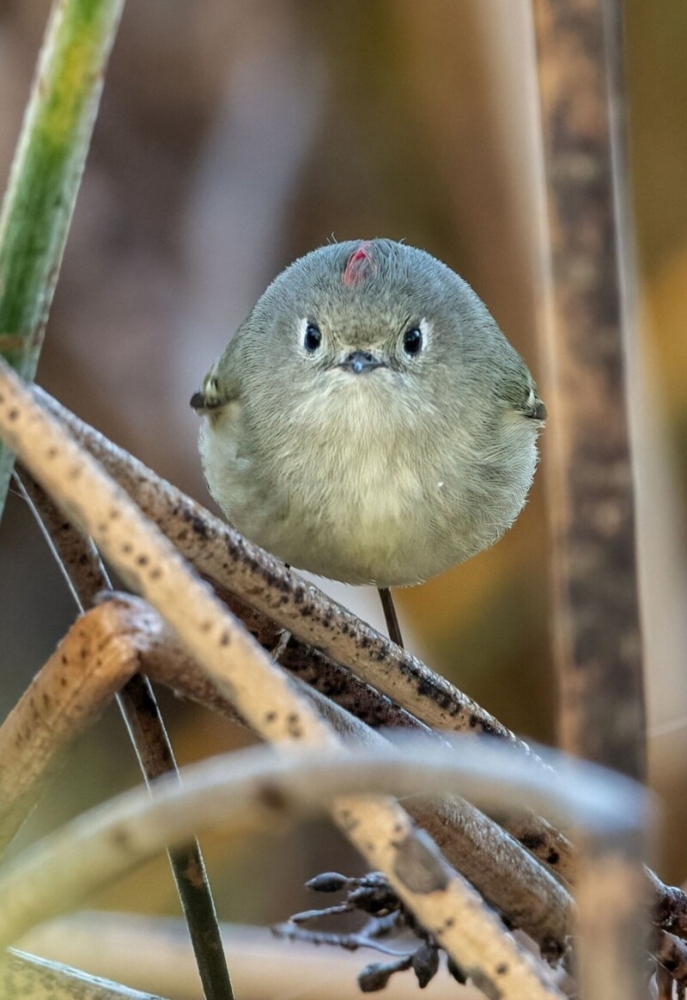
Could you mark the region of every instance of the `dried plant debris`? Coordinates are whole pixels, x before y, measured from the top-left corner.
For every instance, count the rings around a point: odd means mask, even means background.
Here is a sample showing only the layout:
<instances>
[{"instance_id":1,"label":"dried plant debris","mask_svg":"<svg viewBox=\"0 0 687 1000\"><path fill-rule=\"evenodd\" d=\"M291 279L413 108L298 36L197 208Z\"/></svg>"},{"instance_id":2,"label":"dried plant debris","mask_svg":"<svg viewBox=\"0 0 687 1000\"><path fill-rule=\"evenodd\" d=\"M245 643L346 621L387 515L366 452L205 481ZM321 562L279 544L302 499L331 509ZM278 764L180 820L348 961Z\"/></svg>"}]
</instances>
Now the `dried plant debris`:
<instances>
[{"instance_id":1,"label":"dried plant debris","mask_svg":"<svg viewBox=\"0 0 687 1000\"><path fill-rule=\"evenodd\" d=\"M311 909L294 915L286 922L273 928L273 933L280 938L336 946L352 951L365 946L393 957L389 961L370 963L361 970L357 979L362 992L375 992L384 988L393 974L412 968L421 989L427 986L439 969L441 947L433 936L420 925L412 913L402 902L381 872L373 872L361 877L348 877L332 871L317 876L305 884L307 889L323 893L345 892L344 902L319 909ZM332 932L308 929L304 925L315 920L339 916L345 914L363 914L367 918L358 932ZM448 971L459 983L466 983L468 976L449 956Z\"/></svg>"}]
</instances>

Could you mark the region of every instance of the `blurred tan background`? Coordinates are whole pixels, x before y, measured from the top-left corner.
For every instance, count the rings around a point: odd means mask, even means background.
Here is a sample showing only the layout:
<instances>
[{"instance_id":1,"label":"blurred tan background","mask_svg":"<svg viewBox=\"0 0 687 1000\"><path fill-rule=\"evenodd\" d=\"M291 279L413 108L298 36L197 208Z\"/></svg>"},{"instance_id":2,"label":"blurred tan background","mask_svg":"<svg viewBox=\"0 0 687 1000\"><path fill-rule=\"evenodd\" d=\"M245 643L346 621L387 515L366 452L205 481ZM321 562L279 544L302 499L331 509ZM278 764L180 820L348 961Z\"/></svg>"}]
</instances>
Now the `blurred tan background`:
<instances>
[{"instance_id":1,"label":"blurred tan background","mask_svg":"<svg viewBox=\"0 0 687 1000\"><path fill-rule=\"evenodd\" d=\"M541 192L535 66L528 0L347 0L129 0L114 53L37 377L62 402L192 495L209 505L195 449L197 422L187 403L207 368L270 279L292 258L328 240L387 235L426 248L460 272L475 288L537 375L535 330L541 293ZM626 0L631 163L643 316L630 403L639 440L640 538L647 620L647 675L651 705L653 782L670 803L660 873L673 881L687 877L687 858L681 834L687 776L687 618L682 500L687 470L687 11L684 0ZM555 738L554 686L547 631L547 549L544 475L539 475L529 504L513 530L490 552L398 598L412 648L519 734L549 743ZM74 608L26 509L12 496L0 530L1 711L5 714L74 618ZM279 920L306 902L295 897L299 883L320 870L359 862L311 827L282 840L227 845L218 838L208 845L221 916L248 921ZM86 739L32 820L23 840L138 778L114 709ZM49 6L44 0L0 0L0 177L6 178ZM165 698L181 762L237 745L247 739L220 720ZM174 893L161 861L105 901L175 912ZM336 591L377 623L379 611L366 593Z\"/></svg>"}]
</instances>

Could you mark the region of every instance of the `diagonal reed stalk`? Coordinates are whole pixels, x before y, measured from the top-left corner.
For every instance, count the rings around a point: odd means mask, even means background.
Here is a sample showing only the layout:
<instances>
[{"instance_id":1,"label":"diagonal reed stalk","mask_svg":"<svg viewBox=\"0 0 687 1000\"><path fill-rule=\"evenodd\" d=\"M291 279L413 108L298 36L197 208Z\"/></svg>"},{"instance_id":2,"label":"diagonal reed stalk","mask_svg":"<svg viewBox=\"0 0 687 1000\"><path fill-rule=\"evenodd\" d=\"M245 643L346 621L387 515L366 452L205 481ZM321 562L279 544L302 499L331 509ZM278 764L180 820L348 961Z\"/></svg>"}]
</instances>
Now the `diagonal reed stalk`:
<instances>
[{"instance_id":1,"label":"diagonal reed stalk","mask_svg":"<svg viewBox=\"0 0 687 1000\"><path fill-rule=\"evenodd\" d=\"M192 943L206 1000L233 1000L233 992L220 935L212 893L199 843L195 837L188 844L167 853ZM91 540L74 530L65 532L65 522L52 502L31 479L25 484L14 474L20 491L31 506L70 588L81 613L94 604L98 591L112 591L108 574ZM138 670L120 689L116 698L140 767L147 785L164 774L178 774L174 752L149 679Z\"/></svg>"}]
</instances>

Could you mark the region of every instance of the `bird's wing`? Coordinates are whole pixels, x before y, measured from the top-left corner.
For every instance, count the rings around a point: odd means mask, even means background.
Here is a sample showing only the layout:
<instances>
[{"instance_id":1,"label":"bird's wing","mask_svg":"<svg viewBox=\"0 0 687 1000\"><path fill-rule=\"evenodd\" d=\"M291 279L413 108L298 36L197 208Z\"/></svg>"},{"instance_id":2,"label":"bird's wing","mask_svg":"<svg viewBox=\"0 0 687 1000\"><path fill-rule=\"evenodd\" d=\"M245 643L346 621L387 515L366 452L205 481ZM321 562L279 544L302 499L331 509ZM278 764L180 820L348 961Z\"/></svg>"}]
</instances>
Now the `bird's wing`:
<instances>
[{"instance_id":1,"label":"bird's wing","mask_svg":"<svg viewBox=\"0 0 687 1000\"><path fill-rule=\"evenodd\" d=\"M547 413L545 405L539 397L537 393L536 386L532 383L526 398L521 405L517 405L516 409L528 418L543 421L547 418Z\"/></svg>"},{"instance_id":2,"label":"bird's wing","mask_svg":"<svg viewBox=\"0 0 687 1000\"><path fill-rule=\"evenodd\" d=\"M530 419L541 421L545 420L547 415L545 406L538 394L537 388L532 376L524 362L516 355L516 364L504 372L504 376L499 382L497 392L515 411Z\"/></svg>"},{"instance_id":3,"label":"bird's wing","mask_svg":"<svg viewBox=\"0 0 687 1000\"><path fill-rule=\"evenodd\" d=\"M200 412L205 412L215 410L239 398L239 382L235 373L236 369L232 362L232 340L222 355L209 371L203 381L201 389L196 391L191 398L190 403L191 407Z\"/></svg>"}]
</instances>

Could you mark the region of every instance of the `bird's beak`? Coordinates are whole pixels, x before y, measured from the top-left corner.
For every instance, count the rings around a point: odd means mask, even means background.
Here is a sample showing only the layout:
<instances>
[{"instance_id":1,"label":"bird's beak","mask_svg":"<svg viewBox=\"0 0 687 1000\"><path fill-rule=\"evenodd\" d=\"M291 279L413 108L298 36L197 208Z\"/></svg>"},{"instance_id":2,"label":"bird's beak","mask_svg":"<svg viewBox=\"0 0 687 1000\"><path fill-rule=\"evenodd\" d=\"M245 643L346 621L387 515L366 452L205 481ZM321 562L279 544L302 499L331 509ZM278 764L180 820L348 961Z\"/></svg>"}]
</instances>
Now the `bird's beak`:
<instances>
[{"instance_id":1,"label":"bird's beak","mask_svg":"<svg viewBox=\"0 0 687 1000\"><path fill-rule=\"evenodd\" d=\"M190 400L190 406L201 416L221 407L223 404L221 400L209 398L203 390L197 390L192 396Z\"/></svg>"},{"instance_id":2,"label":"bird's beak","mask_svg":"<svg viewBox=\"0 0 687 1000\"><path fill-rule=\"evenodd\" d=\"M387 367L385 362L375 356L371 353L366 351L357 350L350 353L339 363L338 367L357 375L366 373L381 367Z\"/></svg>"}]
</instances>

